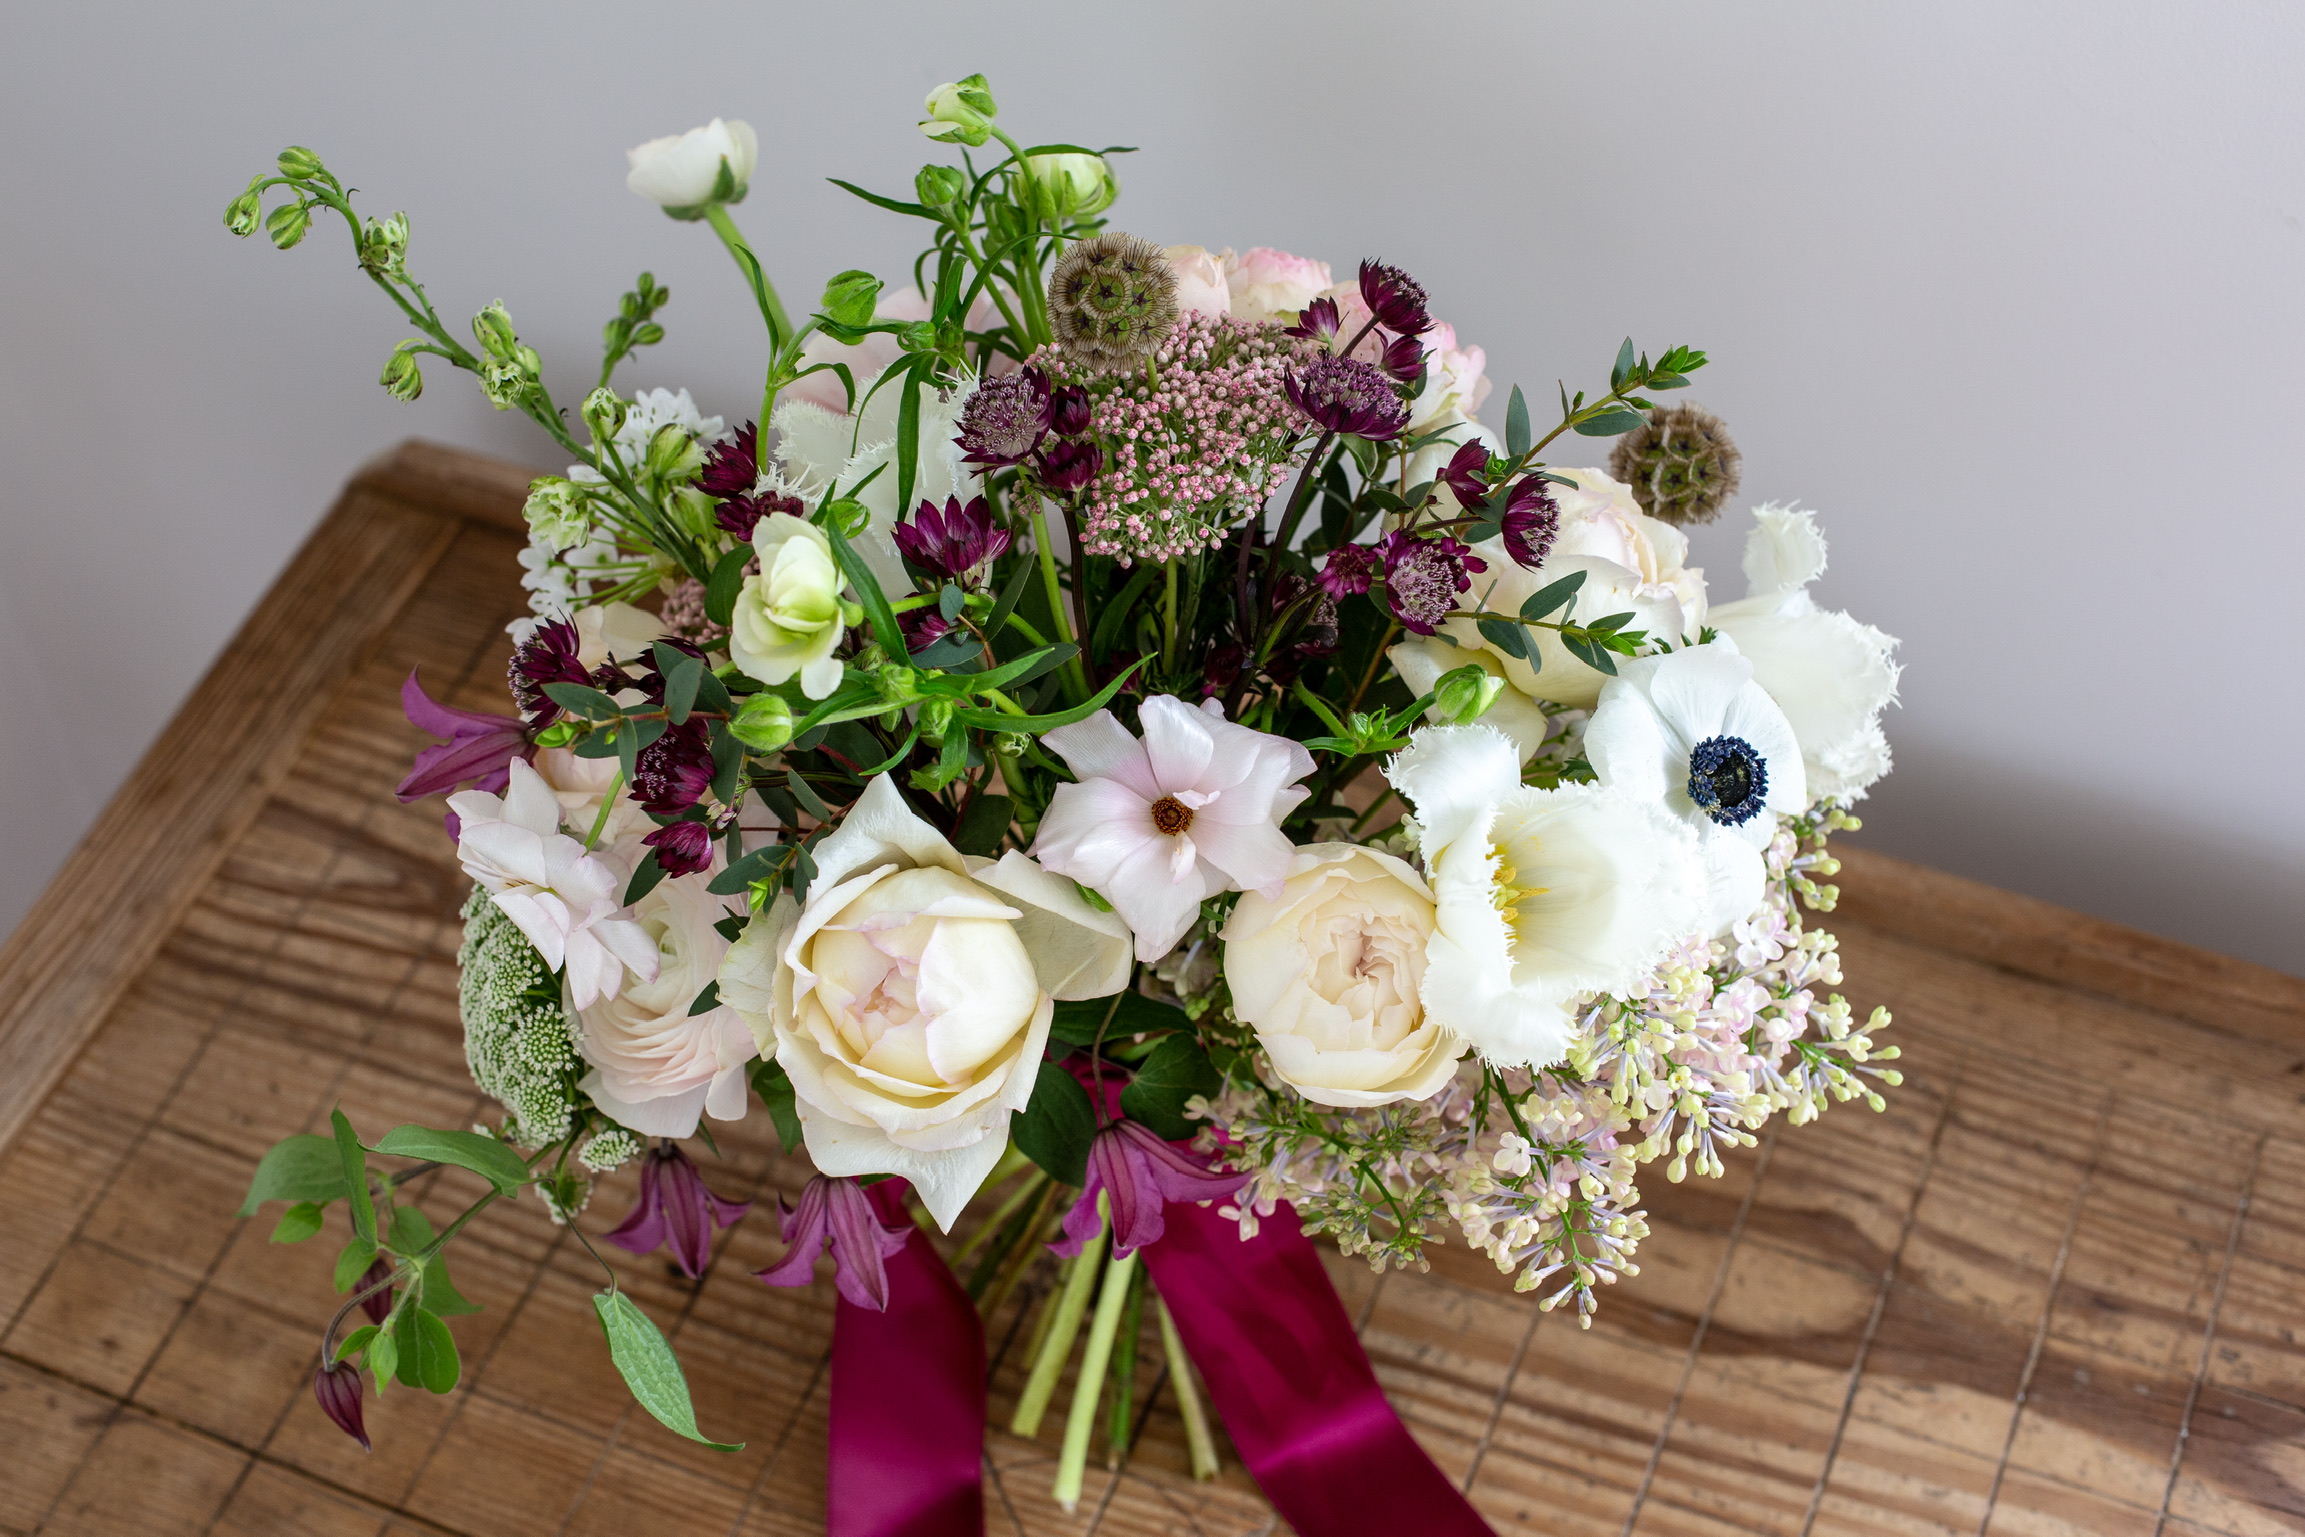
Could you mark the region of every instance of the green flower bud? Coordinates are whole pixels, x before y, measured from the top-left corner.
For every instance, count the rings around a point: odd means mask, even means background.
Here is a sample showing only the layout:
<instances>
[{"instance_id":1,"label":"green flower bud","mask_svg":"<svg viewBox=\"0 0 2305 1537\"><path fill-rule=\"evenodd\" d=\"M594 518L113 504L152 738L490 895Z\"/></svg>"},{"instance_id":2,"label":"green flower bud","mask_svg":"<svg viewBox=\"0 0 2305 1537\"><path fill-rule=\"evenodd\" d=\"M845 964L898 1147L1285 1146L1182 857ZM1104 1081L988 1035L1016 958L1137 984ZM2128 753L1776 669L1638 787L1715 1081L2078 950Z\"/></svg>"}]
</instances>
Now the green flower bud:
<instances>
[{"instance_id":1,"label":"green flower bud","mask_svg":"<svg viewBox=\"0 0 2305 1537\"><path fill-rule=\"evenodd\" d=\"M1032 156L1026 162L1057 215L1079 219L1091 218L1110 207L1119 193L1118 183L1107 162L1099 155L1070 152Z\"/></svg>"},{"instance_id":2,"label":"green flower bud","mask_svg":"<svg viewBox=\"0 0 2305 1537\"><path fill-rule=\"evenodd\" d=\"M252 180L247 190L229 203L223 220L231 234L244 238L252 235L262 222L261 201L258 188L263 178L259 177Z\"/></svg>"},{"instance_id":3,"label":"green flower bud","mask_svg":"<svg viewBox=\"0 0 2305 1537\"><path fill-rule=\"evenodd\" d=\"M666 424L655 433L646 450L645 463L646 471L661 481L679 481L694 475L702 466L705 455L692 436L678 424Z\"/></svg>"},{"instance_id":4,"label":"green flower bud","mask_svg":"<svg viewBox=\"0 0 2305 1537\"><path fill-rule=\"evenodd\" d=\"M310 179L325 174L324 166L317 155L308 149L300 146L291 146L280 152L276 162L280 175L291 178Z\"/></svg>"},{"instance_id":5,"label":"green flower bud","mask_svg":"<svg viewBox=\"0 0 2305 1537\"><path fill-rule=\"evenodd\" d=\"M846 538L856 538L869 527L871 512L862 502L849 498L841 498L831 503L826 509L827 518Z\"/></svg>"},{"instance_id":6,"label":"green flower bud","mask_svg":"<svg viewBox=\"0 0 2305 1537\"><path fill-rule=\"evenodd\" d=\"M611 387L601 385L586 396L580 407L580 414L588 429L595 444L605 444L614 438L626 419L628 407Z\"/></svg>"},{"instance_id":7,"label":"green flower bud","mask_svg":"<svg viewBox=\"0 0 2305 1537\"><path fill-rule=\"evenodd\" d=\"M396 211L387 220L367 220L359 242L359 261L364 270L386 274L395 274L400 270L405 256L409 233L406 215Z\"/></svg>"},{"instance_id":8,"label":"green flower bud","mask_svg":"<svg viewBox=\"0 0 2305 1537\"><path fill-rule=\"evenodd\" d=\"M894 708L917 702L921 697L918 687L919 675L915 669L905 666L889 665L878 670L874 678L884 699Z\"/></svg>"},{"instance_id":9,"label":"green flower bud","mask_svg":"<svg viewBox=\"0 0 2305 1537\"><path fill-rule=\"evenodd\" d=\"M420 397L423 387L423 380L416 356L410 349L414 343L405 343L391 355L384 367L379 381L396 400L412 401Z\"/></svg>"},{"instance_id":10,"label":"green flower bud","mask_svg":"<svg viewBox=\"0 0 2305 1537\"><path fill-rule=\"evenodd\" d=\"M794 719L790 703L775 693L758 693L746 698L728 725L730 732L739 742L756 751L769 752L781 749L793 738Z\"/></svg>"},{"instance_id":11,"label":"green flower bud","mask_svg":"<svg viewBox=\"0 0 2305 1537\"><path fill-rule=\"evenodd\" d=\"M566 550L586 543L591 533L591 511L587 499L575 483L563 477L547 475L533 480L522 512L537 542L553 550Z\"/></svg>"},{"instance_id":12,"label":"green flower bud","mask_svg":"<svg viewBox=\"0 0 2305 1537\"><path fill-rule=\"evenodd\" d=\"M933 744L941 744L952 727L955 702L945 698L929 698L922 703L918 718L918 727L923 740Z\"/></svg>"},{"instance_id":13,"label":"green flower bud","mask_svg":"<svg viewBox=\"0 0 2305 1537\"><path fill-rule=\"evenodd\" d=\"M1458 725L1469 724L1484 714L1500 695L1505 685L1504 680L1476 665L1469 664L1444 674L1436 681L1434 707L1448 720Z\"/></svg>"},{"instance_id":14,"label":"green flower bud","mask_svg":"<svg viewBox=\"0 0 2305 1537\"><path fill-rule=\"evenodd\" d=\"M579 730L572 721L565 718L555 721L536 736L537 746L549 748L565 746L579 737Z\"/></svg>"},{"instance_id":15,"label":"green flower bud","mask_svg":"<svg viewBox=\"0 0 2305 1537\"><path fill-rule=\"evenodd\" d=\"M982 74L974 74L960 81L942 84L928 95L924 107L929 116L919 124L924 134L935 140L981 146L990 138L989 122L998 112Z\"/></svg>"},{"instance_id":16,"label":"green flower bud","mask_svg":"<svg viewBox=\"0 0 2305 1537\"><path fill-rule=\"evenodd\" d=\"M872 322L877 298L882 286L880 280L869 272L851 269L837 275L826 284L821 307L823 314L837 326L851 330L862 328Z\"/></svg>"},{"instance_id":17,"label":"green flower bud","mask_svg":"<svg viewBox=\"0 0 2305 1537\"><path fill-rule=\"evenodd\" d=\"M500 360L509 361L516 356L517 334L504 306L498 301L485 308L473 317L472 328L475 338L489 355Z\"/></svg>"},{"instance_id":18,"label":"green flower bud","mask_svg":"<svg viewBox=\"0 0 2305 1537\"><path fill-rule=\"evenodd\" d=\"M308 205L298 201L281 204L265 221L268 235L278 249L287 250L299 243L309 230L311 216Z\"/></svg>"},{"instance_id":19,"label":"green flower bud","mask_svg":"<svg viewBox=\"0 0 2305 1537\"><path fill-rule=\"evenodd\" d=\"M967 189L967 179L958 169L940 165L925 165L916 175L916 195L922 204L933 209L941 209L959 202Z\"/></svg>"}]
</instances>

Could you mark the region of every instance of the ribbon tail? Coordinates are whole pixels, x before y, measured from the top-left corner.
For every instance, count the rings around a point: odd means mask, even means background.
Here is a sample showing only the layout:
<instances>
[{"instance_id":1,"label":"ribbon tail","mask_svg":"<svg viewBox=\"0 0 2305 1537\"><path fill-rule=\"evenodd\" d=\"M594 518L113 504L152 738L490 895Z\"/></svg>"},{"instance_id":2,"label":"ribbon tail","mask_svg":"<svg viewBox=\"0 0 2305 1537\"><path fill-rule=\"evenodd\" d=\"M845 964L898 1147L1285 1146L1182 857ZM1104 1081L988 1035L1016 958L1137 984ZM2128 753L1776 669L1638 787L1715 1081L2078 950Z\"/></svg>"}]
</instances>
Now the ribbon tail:
<instances>
[{"instance_id":1,"label":"ribbon tail","mask_svg":"<svg viewBox=\"0 0 2305 1537\"><path fill-rule=\"evenodd\" d=\"M975 1307L925 1235L914 1229L901 1249L887 1258L888 1304L879 1313L839 1299L832 1352L828 1444L828 1537L983 1537L981 1476L986 1416L984 1339ZM867 1193L883 1221L912 1226L903 1206L904 1181L893 1179L870 1185Z\"/></svg>"},{"instance_id":2,"label":"ribbon tail","mask_svg":"<svg viewBox=\"0 0 2305 1537\"><path fill-rule=\"evenodd\" d=\"M1286 1204L1262 1221L1257 1238L1243 1242L1234 1223L1211 1206L1168 1205L1165 1237L1141 1252L1236 1447L1264 1494L1300 1537L1345 1537L1377 1531L1416 1532L1422 1537L1495 1537L1491 1528L1414 1440L1385 1397L1315 1248Z\"/></svg>"}]
</instances>

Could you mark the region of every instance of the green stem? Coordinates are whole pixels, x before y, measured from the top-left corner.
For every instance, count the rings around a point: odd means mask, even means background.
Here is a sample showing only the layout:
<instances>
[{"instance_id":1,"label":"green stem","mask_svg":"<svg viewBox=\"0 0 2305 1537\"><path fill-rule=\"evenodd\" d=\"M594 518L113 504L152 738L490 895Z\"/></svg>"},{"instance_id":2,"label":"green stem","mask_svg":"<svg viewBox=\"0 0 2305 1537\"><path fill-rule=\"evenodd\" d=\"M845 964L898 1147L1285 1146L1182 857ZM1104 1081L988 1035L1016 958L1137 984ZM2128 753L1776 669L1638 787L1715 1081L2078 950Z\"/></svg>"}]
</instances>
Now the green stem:
<instances>
[{"instance_id":1,"label":"green stem","mask_svg":"<svg viewBox=\"0 0 2305 1537\"><path fill-rule=\"evenodd\" d=\"M1174 1390L1187 1441L1191 1475L1197 1482L1216 1478L1220 1465L1205 1405L1200 1397L1194 1371L1170 1311L1156 1293L1155 1303L1170 1384Z\"/></svg>"},{"instance_id":2,"label":"green stem","mask_svg":"<svg viewBox=\"0 0 2305 1537\"><path fill-rule=\"evenodd\" d=\"M1113 1351L1110 1375L1113 1386L1113 1399L1108 1424L1108 1466L1117 1468L1129 1453L1134 1417L1134 1388L1146 1274L1139 1265L1130 1278L1125 1309Z\"/></svg>"},{"instance_id":3,"label":"green stem","mask_svg":"<svg viewBox=\"0 0 2305 1537\"><path fill-rule=\"evenodd\" d=\"M1178 666L1178 561L1172 558L1164 566L1162 665L1164 672L1174 673Z\"/></svg>"},{"instance_id":4,"label":"green stem","mask_svg":"<svg viewBox=\"0 0 2305 1537\"><path fill-rule=\"evenodd\" d=\"M1288 549L1310 498L1310 490L1322 459L1326 456L1336 436L1333 432L1324 432L1302 470L1275 538L1274 547L1277 551Z\"/></svg>"},{"instance_id":5,"label":"green stem","mask_svg":"<svg viewBox=\"0 0 2305 1537\"><path fill-rule=\"evenodd\" d=\"M1088 1447L1114 1342L1139 1263L1139 1255L1135 1252L1112 1261L1106 1268L1075 1387L1051 1495L1068 1514L1077 1509L1085 1471ZM1100 1193L1099 1212L1108 1210L1108 1200Z\"/></svg>"},{"instance_id":6,"label":"green stem","mask_svg":"<svg viewBox=\"0 0 2305 1537\"><path fill-rule=\"evenodd\" d=\"M1011 1432L1027 1438L1035 1436L1074 1342L1098 1275L1104 1244L1102 1231L1077 1256L1055 1305L1053 1320L1040 1348L1011 1421Z\"/></svg>"},{"instance_id":7,"label":"green stem","mask_svg":"<svg viewBox=\"0 0 2305 1537\"><path fill-rule=\"evenodd\" d=\"M1047 523L1044 500L1036 493L1028 493L1031 497L1028 514L1045 593L1060 640L1078 645L1079 639L1074 632L1059 577ZM1085 672L1077 655L1060 670L1074 689L1073 699L1086 699L1093 691L1087 687Z\"/></svg>"}]
</instances>

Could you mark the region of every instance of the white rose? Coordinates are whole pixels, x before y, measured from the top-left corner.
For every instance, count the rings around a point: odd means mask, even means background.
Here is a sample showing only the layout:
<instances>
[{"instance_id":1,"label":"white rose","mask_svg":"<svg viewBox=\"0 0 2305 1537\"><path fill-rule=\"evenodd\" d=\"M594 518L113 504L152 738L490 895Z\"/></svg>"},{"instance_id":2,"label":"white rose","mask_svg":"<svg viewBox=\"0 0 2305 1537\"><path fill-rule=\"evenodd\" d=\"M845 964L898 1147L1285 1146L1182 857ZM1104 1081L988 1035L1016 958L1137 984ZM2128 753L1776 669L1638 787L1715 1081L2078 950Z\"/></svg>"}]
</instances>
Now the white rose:
<instances>
[{"instance_id":1,"label":"white rose","mask_svg":"<svg viewBox=\"0 0 2305 1537\"><path fill-rule=\"evenodd\" d=\"M1176 279L1176 300L1180 313L1198 313L1213 317L1229 314L1230 298L1224 269L1220 258L1203 247L1195 245L1172 245L1163 249L1162 253Z\"/></svg>"},{"instance_id":2,"label":"white rose","mask_svg":"<svg viewBox=\"0 0 2305 1537\"><path fill-rule=\"evenodd\" d=\"M1011 1117L1032 1095L1055 1001L1107 996L1127 984L1133 939L1118 918L1091 908L1073 887L1013 851L997 862L966 858L908 808L888 775L878 775L815 854L818 870L804 907L786 901L749 925L721 967L721 993L793 1081L810 1157L827 1176L897 1173L911 1180L940 1226L949 1227L1002 1154Z\"/></svg>"},{"instance_id":3,"label":"white rose","mask_svg":"<svg viewBox=\"0 0 2305 1537\"><path fill-rule=\"evenodd\" d=\"M662 881L632 909L632 916L655 943L658 969L652 981L628 984L619 994L578 1010L578 1050L594 1069L580 1085L601 1109L632 1130L651 1137L685 1137L695 1133L700 1113L728 1122L742 1118L747 1106L746 1065L760 1056L752 1034L735 1010L724 1005L691 1015L693 1001L714 979L730 944L713 926L731 915L721 900L706 893L708 874Z\"/></svg>"},{"instance_id":4,"label":"white rose","mask_svg":"<svg viewBox=\"0 0 2305 1537\"><path fill-rule=\"evenodd\" d=\"M655 139L628 151L628 189L663 207L674 209L694 209L715 201L740 201L756 165L758 144L754 128L742 121L725 121L716 117L709 124L682 134Z\"/></svg>"},{"instance_id":5,"label":"white rose","mask_svg":"<svg viewBox=\"0 0 2305 1537\"><path fill-rule=\"evenodd\" d=\"M840 598L843 580L824 530L800 516L775 515L761 518L752 540L759 559L759 572L745 578L736 600L728 643L730 658L748 675L773 687L798 675L803 693L811 699L825 698L839 685L844 667L834 653L846 629Z\"/></svg>"},{"instance_id":6,"label":"white rose","mask_svg":"<svg viewBox=\"0 0 2305 1537\"><path fill-rule=\"evenodd\" d=\"M1428 1097L1449 1082L1465 1043L1427 1017L1420 995L1436 916L1430 890L1412 868L1393 856L1342 842L1300 847L1277 899L1250 892L1241 898L1223 932L1225 973L1236 1013L1257 1032L1278 1076L1314 1103L1338 1107L1370 1106Z\"/></svg>"},{"instance_id":7,"label":"white rose","mask_svg":"<svg viewBox=\"0 0 2305 1537\"><path fill-rule=\"evenodd\" d=\"M1799 743L1810 796L1856 800L1890 769L1890 755L1879 717L1895 698L1900 668L1892 658L1897 639L1842 612L1818 609L1807 588L1825 569L1827 548L1810 511L1772 504L1756 508L1743 563L1749 589L1746 598L1714 608L1707 621L1730 638L1753 666L1754 679L1782 708Z\"/></svg>"}]
</instances>

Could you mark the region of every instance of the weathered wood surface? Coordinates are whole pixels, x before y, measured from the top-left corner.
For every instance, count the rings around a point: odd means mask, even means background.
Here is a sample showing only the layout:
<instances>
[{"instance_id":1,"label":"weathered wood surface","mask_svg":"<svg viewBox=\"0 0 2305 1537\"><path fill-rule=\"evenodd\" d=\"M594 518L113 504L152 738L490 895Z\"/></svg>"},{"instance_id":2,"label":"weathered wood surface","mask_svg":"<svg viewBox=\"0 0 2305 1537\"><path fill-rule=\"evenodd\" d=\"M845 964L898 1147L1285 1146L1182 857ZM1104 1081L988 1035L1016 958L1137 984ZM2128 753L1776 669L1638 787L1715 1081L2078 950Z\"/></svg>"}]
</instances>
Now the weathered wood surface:
<instances>
[{"instance_id":1,"label":"weathered wood surface","mask_svg":"<svg viewBox=\"0 0 2305 1537\"><path fill-rule=\"evenodd\" d=\"M502 622L515 610L517 472L438 449L409 448L356 483L0 962L0 1533L800 1534L820 1529L830 1288L771 1291L749 1277L781 1252L763 1212L732 1229L700 1285L654 1262L624 1264L627 1286L677 1340L707 1429L750 1444L728 1457L676 1440L628 1405L587 1304L598 1270L529 1200L491 1214L459 1247L459 1284L487 1310L456 1325L468 1367L454 1396L371 1399L372 1457L325 1424L307 1397L332 1245L269 1246L270 1218L230 1218L256 1155L340 1103L370 1133L405 1119L455 1126L483 1110L464 1073L453 996L459 878L434 805L401 808L388 793L420 739L398 718L397 687L412 666L458 704L501 709ZM1811 1127L1774 1131L1721 1181L1654 1187L1644 1274L1611 1296L1591 1331L1536 1310L1460 1247L1442 1251L1432 1273L1385 1276L1331 1259L1378 1369L1418 1437L1503 1533L2274 1533L2305 1529L2305 983L1889 860L1849 853L1840 931L1853 1000L1894 1006L1910 1079L1884 1116L1842 1106ZM1073 1517L1047 1498L1054 1440L989 1439L988 1526L993 1533L1261 1533L1274 1523L1237 1466L1212 1485L1184 1479L1181 1434L1147 1348L1145 1432L1128 1473L1095 1473ZM795 1194L802 1172L747 1122L712 1178L761 1202ZM630 1199L630 1176L606 1182L584 1224L605 1227ZM442 1176L423 1202L437 1218L473 1193ZM1011 1349L992 1388L997 1422L1019 1386Z\"/></svg>"}]
</instances>

